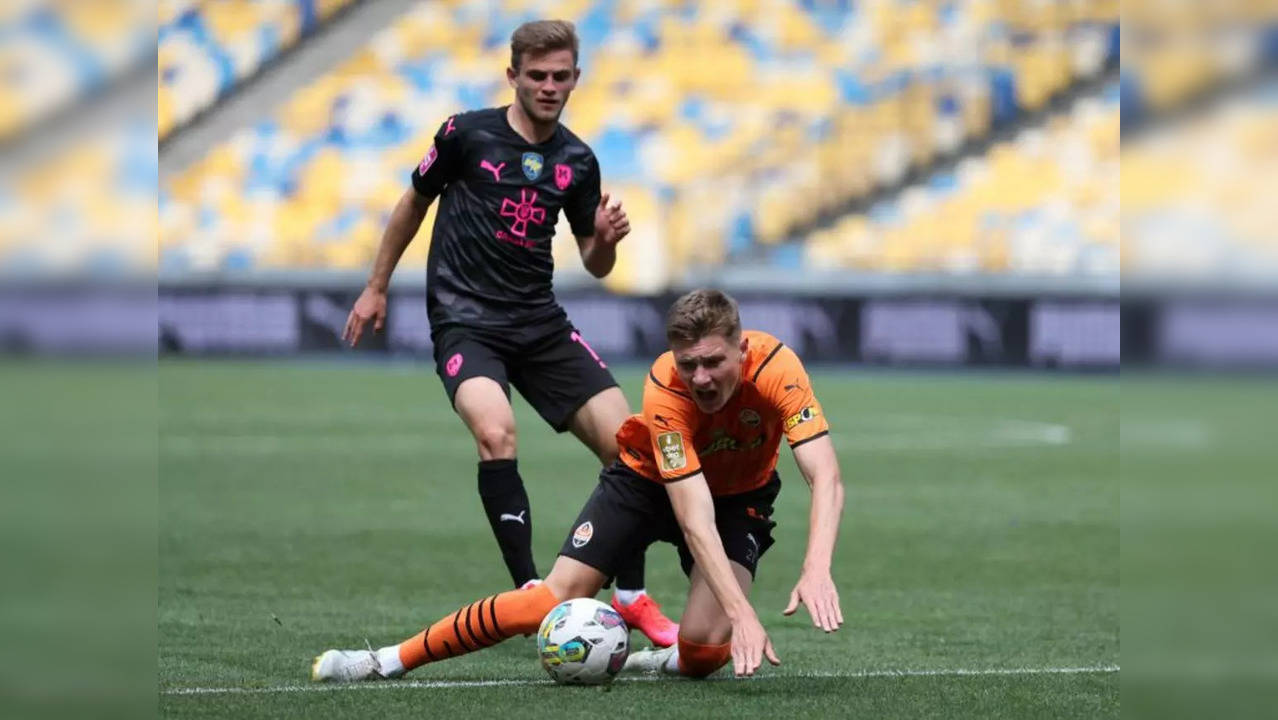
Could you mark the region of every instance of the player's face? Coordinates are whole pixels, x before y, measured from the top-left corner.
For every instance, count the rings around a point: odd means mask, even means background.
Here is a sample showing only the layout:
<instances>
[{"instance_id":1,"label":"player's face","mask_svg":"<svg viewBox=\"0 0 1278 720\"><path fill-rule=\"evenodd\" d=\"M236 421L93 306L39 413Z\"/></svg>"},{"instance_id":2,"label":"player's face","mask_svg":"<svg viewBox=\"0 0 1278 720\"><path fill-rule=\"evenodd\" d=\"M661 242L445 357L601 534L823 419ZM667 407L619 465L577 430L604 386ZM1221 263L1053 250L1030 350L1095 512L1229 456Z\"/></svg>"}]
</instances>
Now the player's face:
<instances>
[{"instance_id":1,"label":"player's face","mask_svg":"<svg viewBox=\"0 0 1278 720\"><path fill-rule=\"evenodd\" d=\"M742 365L747 345L745 336L736 340L722 335L709 335L690 345L677 345L672 347L677 373L685 385L691 392L694 402L702 412L713 413L723 408L736 392L740 382Z\"/></svg>"},{"instance_id":2,"label":"player's face","mask_svg":"<svg viewBox=\"0 0 1278 720\"><path fill-rule=\"evenodd\" d=\"M535 122L545 124L557 121L577 81L580 71L575 66L572 52L568 50L557 50L540 55L524 54L518 72L511 68L507 70L508 81L515 90L517 100L526 115Z\"/></svg>"}]
</instances>

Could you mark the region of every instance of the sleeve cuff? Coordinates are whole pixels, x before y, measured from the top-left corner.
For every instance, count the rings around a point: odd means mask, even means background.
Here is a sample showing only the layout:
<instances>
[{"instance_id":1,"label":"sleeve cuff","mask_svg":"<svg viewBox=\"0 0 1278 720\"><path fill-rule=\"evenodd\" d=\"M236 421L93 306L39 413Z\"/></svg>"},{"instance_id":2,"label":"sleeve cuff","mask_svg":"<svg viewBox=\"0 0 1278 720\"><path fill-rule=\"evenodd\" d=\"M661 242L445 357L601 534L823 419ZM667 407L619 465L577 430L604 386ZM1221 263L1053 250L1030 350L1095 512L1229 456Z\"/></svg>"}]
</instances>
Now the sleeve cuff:
<instances>
[{"instance_id":1,"label":"sleeve cuff","mask_svg":"<svg viewBox=\"0 0 1278 720\"><path fill-rule=\"evenodd\" d=\"M829 430L824 430L809 437L790 444L791 450L805 443L829 435Z\"/></svg>"},{"instance_id":2,"label":"sleeve cuff","mask_svg":"<svg viewBox=\"0 0 1278 720\"><path fill-rule=\"evenodd\" d=\"M680 481L694 476L702 472L702 468L697 468L697 469L679 476L669 477L662 476L662 483L671 483Z\"/></svg>"}]
</instances>

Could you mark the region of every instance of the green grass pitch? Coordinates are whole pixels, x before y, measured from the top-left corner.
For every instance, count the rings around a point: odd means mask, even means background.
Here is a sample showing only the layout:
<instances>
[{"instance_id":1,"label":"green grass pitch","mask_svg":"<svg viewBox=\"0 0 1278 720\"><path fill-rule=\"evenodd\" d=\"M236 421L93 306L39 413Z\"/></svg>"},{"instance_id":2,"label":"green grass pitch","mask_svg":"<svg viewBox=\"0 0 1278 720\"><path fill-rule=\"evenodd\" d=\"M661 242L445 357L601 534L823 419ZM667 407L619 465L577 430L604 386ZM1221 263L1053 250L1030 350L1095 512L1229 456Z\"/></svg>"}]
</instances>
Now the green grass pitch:
<instances>
[{"instance_id":1,"label":"green grass pitch","mask_svg":"<svg viewBox=\"0 0 1278 720\"><path fill-rule=\"evenodd\" d=\"M500 716L508 712L550 717L964 717L1116 717L1119 709L1118 379L1008 374L927 374L817 369L812 383L828 414L848 493L834 571L846 623L832 636L813 629L803 610L789 619L780 615L799 569L806 541L808 493L787 449L782 451L777 543L764 558L752 598L784 664L739 682L723 671L712 681L619 681L610 690L554 687L536 662L532 641L516 638L489 650L418 670L400 682L344 688L308 685L310 659L325 648L396 642L466 602L507 588L508 579L475 493L475 450L429 367L424 365L173 361L160 364L158 651L162 717ZM530 490L538 565L545 572L598 473L594 459L571 435L557 436L518 398L520 469ZM677 618L686 588L673 548L657 544L648 555L648 588ZM640 398L643 367L616 372L632 405Z\"/></svg>"}]
</instances>

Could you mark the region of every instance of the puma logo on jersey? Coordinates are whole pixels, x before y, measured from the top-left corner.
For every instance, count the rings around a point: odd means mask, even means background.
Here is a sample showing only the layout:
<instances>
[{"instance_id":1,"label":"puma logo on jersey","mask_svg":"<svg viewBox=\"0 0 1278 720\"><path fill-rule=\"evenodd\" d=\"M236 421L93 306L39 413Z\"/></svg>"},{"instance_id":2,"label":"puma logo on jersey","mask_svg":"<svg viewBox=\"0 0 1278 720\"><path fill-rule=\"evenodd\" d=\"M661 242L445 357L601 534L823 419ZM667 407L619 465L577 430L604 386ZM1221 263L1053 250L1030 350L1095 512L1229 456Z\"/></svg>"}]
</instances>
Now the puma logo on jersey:
<instances>
[{"instance_id":1,"label":"puma logo on jersey","mask_svg":"<svg viewBox=\"0 0 1278 720\"><path fill-rule=\"evenodd\" d=\"M501 178L500 174L506 163L502 162L495 166L492 165L487 159L481 160L480 167L492 173L496 182L499 182Z\"/></svg>"},{"instance_id":2,"label":"puma logo on jersey","mask_svg":"<svg viewBox=\"0 0 1278 720\"><path fill-rule=\"evenodd\" d=\"M506 521L513 521L522 524L526 524L524 516L528 510L524 510L517 514L503 513L500 516L499 521L505 522Z\"/></svg>"}]
</instances>

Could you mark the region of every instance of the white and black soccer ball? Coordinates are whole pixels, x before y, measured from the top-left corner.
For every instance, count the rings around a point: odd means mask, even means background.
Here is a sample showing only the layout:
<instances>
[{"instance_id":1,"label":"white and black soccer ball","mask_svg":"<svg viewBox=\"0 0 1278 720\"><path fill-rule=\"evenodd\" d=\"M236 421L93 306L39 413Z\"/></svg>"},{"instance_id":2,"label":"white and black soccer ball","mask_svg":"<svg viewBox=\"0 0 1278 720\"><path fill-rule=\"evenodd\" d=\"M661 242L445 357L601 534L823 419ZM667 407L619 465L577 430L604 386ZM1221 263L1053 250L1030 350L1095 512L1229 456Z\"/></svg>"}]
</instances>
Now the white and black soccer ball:
<instances>
[{"instance_id":1,"label":"white and black soccer ball","mask_svg":"<svg viewBox=\"0 0 1278 720\"><path fill-rule=\"evenodd\" d=\"M537 637L538 650L542 665L555 682L561 684L598 685L611 682L623 666L629 651L629 631L625 622L615 610L602 602L589 598L577 598L560 603L547 614L540 627Z\"/></svg>"}]
</instances>

